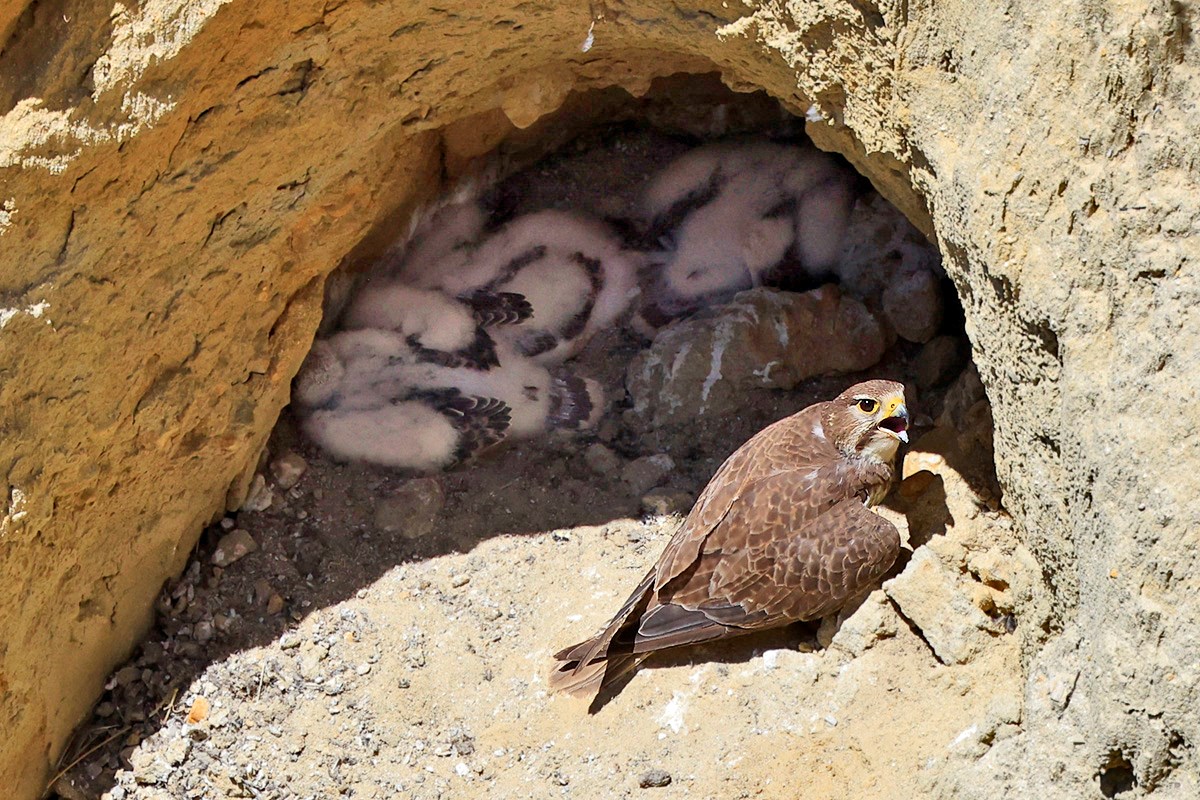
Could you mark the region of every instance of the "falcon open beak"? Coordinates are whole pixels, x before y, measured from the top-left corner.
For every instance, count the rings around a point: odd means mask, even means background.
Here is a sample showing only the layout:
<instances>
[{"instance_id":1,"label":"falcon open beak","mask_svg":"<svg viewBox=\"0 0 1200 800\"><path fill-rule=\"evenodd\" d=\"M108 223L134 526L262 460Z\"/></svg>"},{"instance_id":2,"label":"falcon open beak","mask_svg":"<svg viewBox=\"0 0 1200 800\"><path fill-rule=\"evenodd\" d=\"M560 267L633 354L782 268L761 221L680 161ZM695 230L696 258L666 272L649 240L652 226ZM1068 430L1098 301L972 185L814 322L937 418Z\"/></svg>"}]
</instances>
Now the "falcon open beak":
<instances>
[{"instance_id":1,"label":"falcon open beak","mask_svg":"<svg viewBox=\"0 0 1200 800\"><path fill-rule=\"evenodd\" d=\"M909 422L909 415L906 405L902 399L891 399L884 403L885 416L878 427L906 444L909 440L907 430Z\"/></svg>"}]
</instances>

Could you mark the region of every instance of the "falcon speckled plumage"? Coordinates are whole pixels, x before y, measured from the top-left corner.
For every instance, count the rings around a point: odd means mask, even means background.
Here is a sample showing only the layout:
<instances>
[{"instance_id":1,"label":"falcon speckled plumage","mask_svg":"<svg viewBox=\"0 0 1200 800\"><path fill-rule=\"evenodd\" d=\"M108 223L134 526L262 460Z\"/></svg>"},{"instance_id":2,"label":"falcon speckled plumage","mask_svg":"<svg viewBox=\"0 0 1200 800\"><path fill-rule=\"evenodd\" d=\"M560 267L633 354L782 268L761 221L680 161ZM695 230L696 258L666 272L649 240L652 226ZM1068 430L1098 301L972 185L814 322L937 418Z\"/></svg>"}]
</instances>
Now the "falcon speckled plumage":
<instances>
[{"instance_id":1,"label":"falcon speckled plumage","mask_svg":"<svg viewBox=\"0 0 1200 800\"><path fill-rule=\"evenodd\" d=\"M883 500L893 482L895 457L901 441L907 442L908 413L902 383L875 379L852 386L832 401L818 403L763 429L732 454L715 474L655 565L604 629L590 639L558 652L550 688L579 696L594 696L655 651L731 637L830 615L882 578L899 554L900 540L896 526L869 509Z\"/></svg>"}]
</instances>

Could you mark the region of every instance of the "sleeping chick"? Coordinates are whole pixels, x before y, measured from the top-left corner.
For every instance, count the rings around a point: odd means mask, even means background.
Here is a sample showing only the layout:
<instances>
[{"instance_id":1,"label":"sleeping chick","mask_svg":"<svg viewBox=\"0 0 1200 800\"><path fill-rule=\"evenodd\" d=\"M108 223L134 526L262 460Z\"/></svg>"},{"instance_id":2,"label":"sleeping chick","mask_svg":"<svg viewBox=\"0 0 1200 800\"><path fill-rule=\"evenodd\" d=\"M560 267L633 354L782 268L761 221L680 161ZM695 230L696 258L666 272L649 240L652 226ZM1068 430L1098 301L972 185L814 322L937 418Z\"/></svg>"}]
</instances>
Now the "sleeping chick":
<instances>
[{"instance_id":1,"label":"sleeping chick","mask_svg":"<svg viewBox=\"0 0 1200 800\"><path fill-rule=\"evenodd\" d=\"M838 257L854 189L853 173L839 165L835 158L810 146L786 145L760 140L742 140L708 145L695 149L670 164L651 183L644 196L642 212L646 225L666 243L667 249L654 260L659 268L648 278L636 325L645 333L699 308L729 299L734 293L764 283L769 276L781 277L780 269L800 269L811 263L821 270Z\"/></svg>"},{"instance_id":2,"label":"sleeping chick","mask_svg":"<svg viewBox=\"0 0 1200 800\"><path fill-rule=\"evenodd\" d=\"M438 354L446 365L459 365L486 368L497 364L494 342L487 329L495 326L516 324L532 315L532 308L526 299L514 293L477 292L462 298L451 297L436 289L422 289L388 280L378 279L362 286L347 308L342 323L347 330L376 329L389 330L402 334L410 345Z\"/></svg>"},{"instance_id":3,"label":"sleeping chick","mask_svg":"<svg viewBox=\"0 0 1200 800\"><path fill-rule=\"evenodd\" d=\"M302 428L311 439L338 461L362 460L385 466L423 472L446 469L467 461L505 438L509 424L509 409L498 399L464 395L449 388L440 392L414 393L367 408L340 407L316 410L302 422Z\"/></svg>"},{"instance_id":4,"label":"sleeping chick","mask_svg":"<svg viewBox=\"0 0 1200 800\"><path fill-rule=\"evenodd\" d=\"M507 438L530 438L555 429L575 430L595 424L603 411L603 396L597 383L568 374L552 374L544 367L498 344L499 363L488 368L447 364L435 353L409 343L402 333L378 329L344 331L316 343L296 380L293 398L303 419L302 428L316 443L336 458L366 460L383 465L418 470L440 469L463 462L482 450Z\"/></svg>"},{"instance_id":5,"label":"sleeping chick","mask_svg":"<svg viewBox=\"0 0 1200 800\"><path fill-rule=\"evenodd\" d=\"M472 248L457 250L435 263L406 262L398 278L423 288L436 288L453 295L467 296L477 291L523 295L533 309L530 317L496 332L496 338L506 340L516 352L546 364L559 363L577 353L595 333L613 324L637 293L638 256L623 249L619 238L603 223L584 214L547 209L517 218Z\"/></svg>"},{"instance_id":6,"label":"sleeping chick","mask_svg":"<svg viewBox=\"0 0 1200 800\"><path fill-rule=\"evenodd\" d=\"M468 460L506 437L510 422L508 406L496 398L470 396L451 388L429 391L403 388L388 380L388 371L413 359L413 349L394 331L365 330L339 333L328 339L316 340L294 383L293 401L302 417L301 427L312 440L337 460L362 460L386 466L421 471L445 469Z\"/></svg>"}]
</instances>

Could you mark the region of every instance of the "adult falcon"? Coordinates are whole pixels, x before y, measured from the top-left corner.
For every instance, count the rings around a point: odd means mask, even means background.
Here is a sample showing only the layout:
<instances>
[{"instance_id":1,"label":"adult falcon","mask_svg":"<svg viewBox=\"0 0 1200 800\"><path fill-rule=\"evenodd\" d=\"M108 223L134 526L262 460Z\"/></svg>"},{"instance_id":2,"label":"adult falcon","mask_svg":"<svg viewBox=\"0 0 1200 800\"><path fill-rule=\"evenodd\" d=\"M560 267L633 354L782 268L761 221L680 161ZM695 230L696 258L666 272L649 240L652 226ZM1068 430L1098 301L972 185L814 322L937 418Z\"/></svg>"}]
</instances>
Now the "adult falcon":
<instances>
[{"instance_id":1,"label":"adult falcon","mask_svg":"<svg viewBox=\"0 0 1200 800\"><path fill-rule=\"evenodd\" d=\"M851 387L831 401L817 403L758 432L723 463L659 559L606 627L592 638L558 652L549 687L574 695L593 697L657 650L722 639L830 615L881 579L897 558L901 542L895 526L869 509L883 500L893 482L895 458L900 442L907 442L908 415L902 383L874 379Z\"/></svg>"}]
</instances>

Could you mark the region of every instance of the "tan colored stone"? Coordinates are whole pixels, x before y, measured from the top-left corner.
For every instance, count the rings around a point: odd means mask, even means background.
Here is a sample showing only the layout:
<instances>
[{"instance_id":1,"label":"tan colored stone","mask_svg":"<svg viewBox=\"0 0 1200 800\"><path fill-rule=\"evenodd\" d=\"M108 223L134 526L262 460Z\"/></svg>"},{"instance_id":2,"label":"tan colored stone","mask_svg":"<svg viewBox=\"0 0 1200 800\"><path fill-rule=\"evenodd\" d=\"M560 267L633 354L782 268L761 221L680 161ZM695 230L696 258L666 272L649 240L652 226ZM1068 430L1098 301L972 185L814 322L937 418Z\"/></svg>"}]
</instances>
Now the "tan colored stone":
<instances>
[{"instance_id":1,"label":"tan colored stone","mask_svg":"<svg viewBox=\"0 0 1200 800\"><path fill-rule=\"evenodd\" d=\"M634 359L627 370L626 383L636 413L649 419L654 426L688 424L700 414L729 414L738 407L741 393L754 388L792 388L803 380L823 374L863 370L876 364L888 346L885 328L863 304L831 284L809 292L795 293L756 288L738 294L728 303L703 310L658 332L652 344Z\"/></svg>"}]
</instances>

